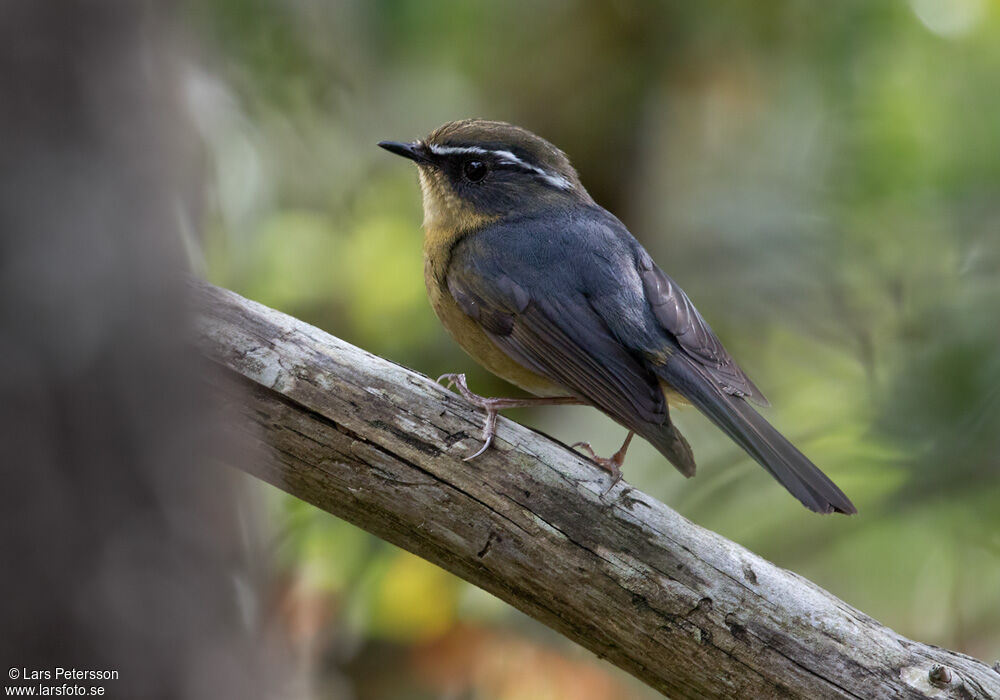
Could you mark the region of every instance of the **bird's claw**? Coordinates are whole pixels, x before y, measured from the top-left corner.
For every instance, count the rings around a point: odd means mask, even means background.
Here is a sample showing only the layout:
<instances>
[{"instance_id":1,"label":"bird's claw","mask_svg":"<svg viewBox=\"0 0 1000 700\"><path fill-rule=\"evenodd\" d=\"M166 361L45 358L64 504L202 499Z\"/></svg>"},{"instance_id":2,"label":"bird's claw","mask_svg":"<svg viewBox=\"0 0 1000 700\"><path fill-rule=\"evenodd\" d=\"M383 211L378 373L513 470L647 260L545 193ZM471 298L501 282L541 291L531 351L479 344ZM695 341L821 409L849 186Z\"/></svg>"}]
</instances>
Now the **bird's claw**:
<instances>
[{"instance_id":1,"label":"bird's claw","mask_svg":"<svg viewBox=\"0 0 1000 700\"><path fill-rule=\"evenodd\" d=\"M444 383L445 388L450 389L457 387L467 389L465 374L459 373L445 373L438 377L436 381L438 383Z\"/></svg>"},{"instance_id":2,"label":"bird's claw","mask_svg":"<svg viewBox=\"0 0 1000 700\"><path fill-rule=\"evenodd\" d=\"M631 434L622 449L610 458L604 458L597 455L590 444L582 441L574 443L571 448L579 448L583 449L594 463L602 469L610 473L611 477L611 483L599 494L603 497L612 490L623 477L621 465L624 460L625 452L631 438Z\"/></svg>"},{"instance_id":3,"label":"bird's claw","mask_svg":"<svg viewBox=\"0 0 1000 700\"><path fill-rule=\"evenodd\" d=\"M481 455L491 446L493 438L492 434L487 437L485 437L482 445L479 450L472 454L466 457L461 461L468 462Z\"/></svg>"},{"instance_id":4,"label":"bird's claw","mask_svg":"<svg viewBox=\"0 0 1000 700\"><path fill-rule=\"evenodd\" d=\"M577 397L547 397L520 399L516 398L494 398L484 397L474 393L467 386L465 374L455 373L442 374L437 380L438 384L443 382L447 389L456 389L465 399L485 412L485 422L482 434L483 444L479 450L465 458L464 461L469 461L483 454L492 444L496 431L496 425L499 411L504 409L543 405L565 405L582 403Z\"/></svg>"},{"instance_id":5,"label":"bird's claw","mask_svg":"<svg viewBox=\"0 0 1000 700\"><path fill-rule=\"evenodd\" d=\"M480 396L472 392L467 385L465 373L447 373L442 375L437 380L438 384L444 382L445 387L449 389L456 389L464 398L485 411L486 415L482 436L483 444L477 451L462 460L469 461L481 455L491 446L496 430L496 423L498 412L496 405L498 400Z\"/></svg>"}]
</instances>

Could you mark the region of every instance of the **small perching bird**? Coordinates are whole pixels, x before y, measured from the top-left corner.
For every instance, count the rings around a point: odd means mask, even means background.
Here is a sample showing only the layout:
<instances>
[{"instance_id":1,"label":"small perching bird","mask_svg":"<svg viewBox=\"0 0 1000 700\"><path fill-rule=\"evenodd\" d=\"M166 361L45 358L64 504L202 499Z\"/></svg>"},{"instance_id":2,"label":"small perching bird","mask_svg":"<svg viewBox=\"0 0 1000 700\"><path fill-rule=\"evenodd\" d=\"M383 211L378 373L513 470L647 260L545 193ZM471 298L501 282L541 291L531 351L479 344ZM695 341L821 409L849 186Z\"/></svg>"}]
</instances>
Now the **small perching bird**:
<instances>
[{"instance_id":1,"label":"small perching bird","mask_svg":"<svg viewBox=\"0 0 1000 700\"><path fill-rule=\"evenodd\" d=\"M621 477L620 467L634 432L649 441L686 477L696 472L692 449L670 420L668 401L694 404L811 511L853 514L857 509L835 484L749 405L748 401L767 407L767 400L733 360L680 287L662 271L620 221L593 201L563 151L522 128L496 121L466 120L444 124L420 142L381 142L379 146L416 162L423 196L425 280L433 308L446 329L469 354L491 372L541 398L531 399L485 398L470 392L462 374L442 377L487 413L482 448L469 458L479 455L491 444L499 409L542 404L584 404L596 407L630 430L623 446L612 458L599 458L583 443L597 464L612 473L612 487Z\"/></svg>"}]
</instances>

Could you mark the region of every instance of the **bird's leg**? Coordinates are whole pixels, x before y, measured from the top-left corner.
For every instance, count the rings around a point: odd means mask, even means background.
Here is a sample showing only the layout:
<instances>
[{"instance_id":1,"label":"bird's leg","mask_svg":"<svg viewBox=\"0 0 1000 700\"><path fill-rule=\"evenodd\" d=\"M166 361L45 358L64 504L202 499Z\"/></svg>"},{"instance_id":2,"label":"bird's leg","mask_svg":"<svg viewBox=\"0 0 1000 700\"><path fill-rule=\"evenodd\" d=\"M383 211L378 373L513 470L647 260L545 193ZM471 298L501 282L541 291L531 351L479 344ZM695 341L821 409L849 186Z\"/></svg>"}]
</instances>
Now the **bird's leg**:
<instances>
[{"instance_id":1,"label":"bird's leg","mask_svg":"<svg viewBox=\"0 0 1000 700\"><path fill-rule=\"evenodd\" d=\"M493 398L480 396L472 392L467 386L465 374L445 374L438 378L438 382L444 381L447 388L456 388L463 397L486 412L486 417L482 435L483 445L478 451L464 458L464 461L469 461L482 454L488 449L492 442L496 432L496 422L499 411L511 408L529 407L549 405L579 405L584 403L575 397L545 397L517 399L513 398Z\"/></svg>"},{"instance_id":2,"label":"bird's leg","mask_svg":"<svg viewBox=\"0 0 1000 700\"><path fill-rule=\"evenodd\" d=\"M610 485L602 492L602 496L607 494L622 478L622 473L621 469L627 450L634 435L633 431L630 430L621 448L613 455L609 458L604 458L597 456L589 443L585 442L578 442L570 446L574 448L579 447L583 448L597 465L611 474L612 479Z\"/></svg>"}]
</instances>

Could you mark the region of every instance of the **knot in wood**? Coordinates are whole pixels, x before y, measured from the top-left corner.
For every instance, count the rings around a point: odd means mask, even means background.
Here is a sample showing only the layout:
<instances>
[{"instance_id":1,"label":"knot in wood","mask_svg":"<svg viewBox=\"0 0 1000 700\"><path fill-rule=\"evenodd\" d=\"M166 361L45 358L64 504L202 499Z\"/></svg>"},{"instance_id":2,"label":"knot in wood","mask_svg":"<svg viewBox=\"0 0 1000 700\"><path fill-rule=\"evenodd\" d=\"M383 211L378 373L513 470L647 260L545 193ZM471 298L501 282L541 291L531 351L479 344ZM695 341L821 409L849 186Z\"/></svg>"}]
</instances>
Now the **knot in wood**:
<instances>
[{"instance_id":1,"label":"knot in wood","mask_svg":"<svg viewBox=\"0 0 1000 700\"><path fill-rule=\"evenodd\" d=\"M943 665L934 665L929 672L929 679L931 683L937 686L948 686L952 681L952 673L950 669Z\"/></svg>"}]
</instances>

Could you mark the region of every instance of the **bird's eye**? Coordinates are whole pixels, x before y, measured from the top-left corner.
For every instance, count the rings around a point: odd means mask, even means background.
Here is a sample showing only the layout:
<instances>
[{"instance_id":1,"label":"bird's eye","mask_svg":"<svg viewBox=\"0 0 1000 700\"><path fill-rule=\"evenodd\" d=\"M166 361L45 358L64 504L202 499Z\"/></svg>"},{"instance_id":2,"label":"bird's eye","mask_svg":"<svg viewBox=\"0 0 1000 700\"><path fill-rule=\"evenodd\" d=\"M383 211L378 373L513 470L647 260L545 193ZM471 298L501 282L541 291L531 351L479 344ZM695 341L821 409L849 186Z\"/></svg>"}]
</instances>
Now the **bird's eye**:
<instances>
[{"instance_id":1,"label":"bird's eye","mask_svg":"<svg viewBox=\"0 0 1000 700\"><path fill-rule=\"evenodd\" d=\"M463 166L463 173L465 178L471 182L479 182L483 180L489 171L489 167L485 162L478 160L467 160Z\"/></svg>"}]
</instances>

